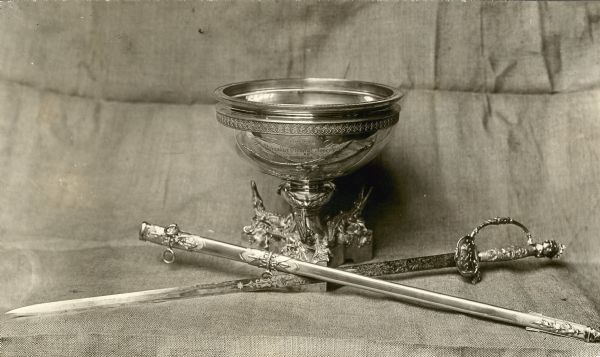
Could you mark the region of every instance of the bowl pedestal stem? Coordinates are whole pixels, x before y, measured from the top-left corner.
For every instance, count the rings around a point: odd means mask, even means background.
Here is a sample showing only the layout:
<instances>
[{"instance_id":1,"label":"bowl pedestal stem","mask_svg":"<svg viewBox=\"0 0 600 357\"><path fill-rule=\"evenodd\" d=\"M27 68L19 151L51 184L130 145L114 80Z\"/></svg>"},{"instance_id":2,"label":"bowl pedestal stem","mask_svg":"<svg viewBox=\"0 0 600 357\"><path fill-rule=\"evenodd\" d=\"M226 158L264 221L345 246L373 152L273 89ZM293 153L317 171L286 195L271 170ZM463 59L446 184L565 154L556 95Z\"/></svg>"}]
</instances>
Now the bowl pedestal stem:
<instances>
[{"instance_id":1,"label":"bowl pedestal stem","mask_svg":"<svg viewBox=\"0 0 600 357\"><path fill-rule=\"evenodd\" d=\"M350 210L326 219L324 223L321 218L321 208L331 199L336 186L330 181L285 181L279 187L278 192L290 205L293 212L285 216L270 212L266 210L255 183L251 181L252 199L255 213L251 225L243 227L243 234L253 247L264 249L306 261L335 267L349 261L356 263L372 259L372 231L367 228L361 215L370 191L366 194L362 192Z\"/></svg>"}]
</instances>

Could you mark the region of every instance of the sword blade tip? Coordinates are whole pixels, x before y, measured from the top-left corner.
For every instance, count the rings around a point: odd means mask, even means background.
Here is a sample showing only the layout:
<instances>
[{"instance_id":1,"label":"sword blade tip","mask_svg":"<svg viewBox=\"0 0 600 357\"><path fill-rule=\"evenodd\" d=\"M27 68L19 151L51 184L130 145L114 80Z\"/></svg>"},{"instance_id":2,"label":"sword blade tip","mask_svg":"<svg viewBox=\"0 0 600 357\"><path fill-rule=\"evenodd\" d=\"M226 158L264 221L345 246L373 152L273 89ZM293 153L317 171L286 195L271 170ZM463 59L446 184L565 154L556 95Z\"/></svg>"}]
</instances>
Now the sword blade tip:
<instances>
[{"instance_id":1,"label":"sword blade tip","mask_svg":"<svg viewBox=\"0 0 600 357\"><path fill-rule=\"evenodd\" d=\"M35 309L31 309L36 306L34 305L30 306L28 306L15 309L5 312L5 315L8 315L12 317L20 317L33 316L38 314Z\"/></svg>"}]
</instances>

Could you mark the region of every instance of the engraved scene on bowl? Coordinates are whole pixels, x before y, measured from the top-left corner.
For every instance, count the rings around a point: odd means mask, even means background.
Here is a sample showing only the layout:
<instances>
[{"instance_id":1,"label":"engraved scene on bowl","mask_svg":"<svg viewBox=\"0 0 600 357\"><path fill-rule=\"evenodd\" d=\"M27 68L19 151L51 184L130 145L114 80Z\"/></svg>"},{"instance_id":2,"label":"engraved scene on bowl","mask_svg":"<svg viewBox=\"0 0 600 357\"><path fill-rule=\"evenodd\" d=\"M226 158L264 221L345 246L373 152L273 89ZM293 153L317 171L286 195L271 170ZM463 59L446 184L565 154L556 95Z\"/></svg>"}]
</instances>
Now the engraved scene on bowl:
<instances>
[{"instance_id":1,"label":"engraved scene on bowl","mask_svg":"<svg viewBox=\"0 0 600 357\"><path fill-rule=\"evenodd\" d=\"M311 180L328 180L345 175L367 164L385 146L391 135L391 128L386 128L374 132L345 135L323 135L319 136L311 135L288 135L270 134L242 131L235 131L236 150L239 155L248 159L259 167L265 173L288 180L296 180L300 181Z\"/></svg>"}]
</instances>

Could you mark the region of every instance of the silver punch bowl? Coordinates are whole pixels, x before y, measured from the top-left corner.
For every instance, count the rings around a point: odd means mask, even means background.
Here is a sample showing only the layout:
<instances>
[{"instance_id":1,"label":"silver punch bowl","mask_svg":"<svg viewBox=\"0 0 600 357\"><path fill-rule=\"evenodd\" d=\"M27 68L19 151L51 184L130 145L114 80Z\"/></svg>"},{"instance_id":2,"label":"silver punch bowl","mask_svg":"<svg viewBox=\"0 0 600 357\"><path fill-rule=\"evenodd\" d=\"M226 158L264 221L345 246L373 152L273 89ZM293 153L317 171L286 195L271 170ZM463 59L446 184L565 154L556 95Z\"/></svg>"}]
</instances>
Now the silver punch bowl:
<instances>
[{"instance_id":1,"label":"silver punch bowl","mask_svg":"<svg viewBox=\"0 0 600 357\"><path fill-rule=\"evenodd\" d=\"M397 89L384 85L354 80L309 78L305 79L283 79L251 81L226 85L216 89L216 119L226 130L239 155L266 173L284 179L278 193L293 207L290 216L282 216L265 210L255 185L252 184L255 213L251 226L244 227L243 231L250 243L266 249L272 248L272 242L279 242L284 254L305 259L305 252L309 252L312 261L338 265L347 259L359 261L371 258L372 232L366 227L360 215L368 194L361 193L353 208L322 223L319 212L321 207L328 202L335 188L333 179L347 174L365 165L376 156L390 139L393 127L398 121L400 108L397 104L402 95Z\"/></svg>"}]
</instances>

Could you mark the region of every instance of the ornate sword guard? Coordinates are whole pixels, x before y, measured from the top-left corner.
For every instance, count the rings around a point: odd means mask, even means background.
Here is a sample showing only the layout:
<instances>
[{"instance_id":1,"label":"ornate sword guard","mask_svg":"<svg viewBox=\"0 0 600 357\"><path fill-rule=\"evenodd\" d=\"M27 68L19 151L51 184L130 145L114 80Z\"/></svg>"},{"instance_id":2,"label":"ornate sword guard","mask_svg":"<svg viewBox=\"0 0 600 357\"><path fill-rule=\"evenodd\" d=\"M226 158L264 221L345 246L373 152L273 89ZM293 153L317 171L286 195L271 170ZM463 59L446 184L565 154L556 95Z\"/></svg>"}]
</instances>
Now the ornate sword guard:
<instances>
[{"instance_id":1,"label":"ornate sword guard","mask_svg":"<svg viewBox=\"0 0 600 357\"><path fill-rule=\"evenodd\" d=\"M547 240L540 243L534 243L530 231L523 224L508 217L497 217L486 221L479 225L468 235L463 237L458 241L455 253L455 260L457 268L460 274L475 284L481 280L480 262L492 262L516 260L530 256L534 256L537 258L558 258L564 251L566 245L560 244L553 240ZM526 235L527 239L527 246L512 246L501 248L494 248L481 252L478 251L475 242L475 237L484 227L492 225L506 225L508 224L516 225L521 228Z\"/></svg>"},{"instance_id":2,"label":"ornate sword guard","mask_svg":"<svg viewBox=\"0 0 600 357\"><path fill-rule=\"evenodd\" d=\"M320 264L328 264L332 266L338 266L349 260L356 262L372 259L372 231L366 227L361 215L371 190L366 193L362 191L351 209L346 212L341 212L333 217L326 219L323 225L320 216L320 210L330 199L336 186L331 182L321 182L316 184L288 181L280 185L278 192L292 207L293 212L284 216L266 210L265 206L254 181L251 181L252 198L254 214L250 225L243 227L243 237L254 247L280 253L293 258Z\"/></svg>"}]
</instances>

